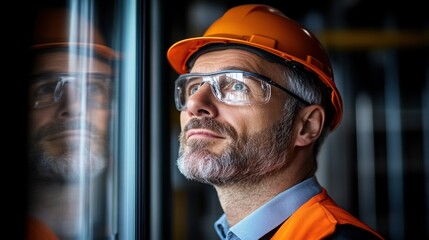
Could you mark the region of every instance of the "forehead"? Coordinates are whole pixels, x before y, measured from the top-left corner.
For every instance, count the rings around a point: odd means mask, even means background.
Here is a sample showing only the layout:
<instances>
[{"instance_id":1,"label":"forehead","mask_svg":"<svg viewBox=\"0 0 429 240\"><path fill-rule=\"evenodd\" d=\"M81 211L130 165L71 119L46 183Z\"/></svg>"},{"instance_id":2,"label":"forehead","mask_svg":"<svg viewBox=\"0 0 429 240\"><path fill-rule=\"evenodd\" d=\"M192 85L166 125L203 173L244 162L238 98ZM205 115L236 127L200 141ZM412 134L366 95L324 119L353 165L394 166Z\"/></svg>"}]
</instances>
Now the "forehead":
<instances>
[{"instance_id":1,"label":"forehead","mask_svg":"<svg viewBox=\"0 0 429 240\"><path fill-rule=\"evenodd\" d=\"M209 51L201 55L196 59L191 71L194 71L197 69L205 69L218 68L214 70L222 70L231 68L240 69L244 68L247 70L251 70L256 71L262 65L266 62L263 59L255 54L244 50L238 49L226 49L222 50Z\"/></svg>"},{"instance_id":2,"label":"forehead","mask_svg":"<svg viewBox=\"0 0 429 240\"><path fill-rule=\"evenodd\" d=\"M107 62L95 57L87 55L64 51L51 51L47 52L44 52L36 55L32 64L32 75L42 74L47 73L62 73L73 72L80 73L93 72L111 74L112 72L112 68Z\"/></svg>"},{"instance_id":3,"label":"forehead","mask_svg":"<svg viewBox=\"0 0 429 240\"><path fill-rule=\"evenodd\" d=\"M205 73L223 70L232 69L241 70L258 73L275 79L276 74L280 69L279 65L269 61L254 53L241 49L224 49L220 50L210 51L200 55L195 61L193 66L190 72L199 73Z\"/></svg>"}]
</instances>

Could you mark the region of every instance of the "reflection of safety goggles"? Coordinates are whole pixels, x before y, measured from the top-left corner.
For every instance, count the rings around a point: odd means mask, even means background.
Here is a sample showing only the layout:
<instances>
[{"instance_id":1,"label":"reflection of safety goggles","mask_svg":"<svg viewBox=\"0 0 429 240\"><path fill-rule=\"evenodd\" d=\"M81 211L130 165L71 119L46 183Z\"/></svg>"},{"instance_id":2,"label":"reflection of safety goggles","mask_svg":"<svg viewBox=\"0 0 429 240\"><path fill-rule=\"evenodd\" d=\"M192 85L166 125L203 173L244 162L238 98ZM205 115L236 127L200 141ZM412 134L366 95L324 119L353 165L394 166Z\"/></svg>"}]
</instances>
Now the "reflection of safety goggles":
<instances>
[{"instance_id":1,"label":"reflection of safety goggles","mask_svg":"<svg viewBox=\"0 0 429 240\"><path fill-rule=\"evenodd\" d=\"M42 74L33 77L30 82L30 93L29 97L30 103L30 107L35 109L47 107L58 103L61 98L64 94L66 86L67 85L68 100L75 101L79 99L86 102L91 108L109 108L110 104L111 88L111 82L112 76L108 74L96 73L50 73L48 74Z\"/></svg>"},{"instance_id":2,"label":"reflection of safety goggles","mask_svg":"<svg viewBox=\"0 0 429 240\"><path fill-rule=\"evenodd\" d=\"M212 73L192 73L180 75L175 82L175 100L176 108L180 111L186 110L186 104L191 95L197 92L200 87L206 82L210 84L213 95L221 102L231 105L248 105L258 103L265 103L269 101L271 94L271 84L294 97L306 105L311 105L300 97L276 83L269 78L265 76L255 73L238 70L224 70Z\"/></svg>"}]
</instances>

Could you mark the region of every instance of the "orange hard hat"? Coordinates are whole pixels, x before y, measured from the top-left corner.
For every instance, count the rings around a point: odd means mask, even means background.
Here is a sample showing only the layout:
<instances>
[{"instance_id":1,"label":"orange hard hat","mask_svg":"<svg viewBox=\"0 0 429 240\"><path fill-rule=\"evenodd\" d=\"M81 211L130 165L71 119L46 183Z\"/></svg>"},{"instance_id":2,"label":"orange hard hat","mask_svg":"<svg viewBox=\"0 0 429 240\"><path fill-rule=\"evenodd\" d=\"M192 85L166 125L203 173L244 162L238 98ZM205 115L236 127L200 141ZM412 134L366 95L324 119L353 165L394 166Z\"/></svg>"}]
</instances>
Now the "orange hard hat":
<instances>
[{"instance_id":1,"label":"orange hard hat","mask_svg":"<svg viewBox=\"0 0 429 240\"><path fill-rule=\"evenodd\" d=\"M330 61L327 52L317 38L310 32L295 21L292 20L276 9L267 5L253 4L247 4L234 7L229 10L220 18L213 23L206 31L202 37L189 38L177 42L170 47L167 53L167 58L173 68L177 73L181 74L189 72L187 64L192 55L205 46L211 44L234 43L257 48L287 60L298 62L314 73L332 90L331 95L331 102L335 110L334 116L330 126L332 130L338 126L342 118L342 100L333 78L333 73Z\"/></svg>"},{"instance_id":2,"label":"orange hard hat","mask_svg":"<svg viewBox=\"0 0 429 240\"><path fill-rule=\"evenodd\" d=\"M33 32L34 32L31 44L32 44L31 48L34 50L40 49L68 47L71 48L73 47L86 48L108 59L115 59L120 55L111 48L107 46L103 37L99 29L91 22L77 13L74 13L68 9L62 8L46 8L40 10L37 14L34 24Z\"/></svg>"}]
</instances>

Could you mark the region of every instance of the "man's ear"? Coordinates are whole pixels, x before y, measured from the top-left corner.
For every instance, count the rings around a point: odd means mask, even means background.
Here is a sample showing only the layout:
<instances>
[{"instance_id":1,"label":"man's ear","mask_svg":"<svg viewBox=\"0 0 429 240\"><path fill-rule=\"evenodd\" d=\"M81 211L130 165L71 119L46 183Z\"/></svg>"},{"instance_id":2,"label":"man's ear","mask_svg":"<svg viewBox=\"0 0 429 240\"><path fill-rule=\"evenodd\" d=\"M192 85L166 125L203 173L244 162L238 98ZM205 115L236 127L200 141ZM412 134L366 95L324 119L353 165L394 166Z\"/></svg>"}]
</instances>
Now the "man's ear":
<instances>
[{"instance_id":1,"label":"man's ear","mask_svg":"<svg viewBox=\"0 0 429 240\"><path fill-rule=\"evenodd\" d=\"M297 133L295 143L296 146L306 146L316 141L322 132L325 119L325 113L323 109L320 105L311 105L301 110L297 117L296 121Z\"/></svg>"}]
</instances>

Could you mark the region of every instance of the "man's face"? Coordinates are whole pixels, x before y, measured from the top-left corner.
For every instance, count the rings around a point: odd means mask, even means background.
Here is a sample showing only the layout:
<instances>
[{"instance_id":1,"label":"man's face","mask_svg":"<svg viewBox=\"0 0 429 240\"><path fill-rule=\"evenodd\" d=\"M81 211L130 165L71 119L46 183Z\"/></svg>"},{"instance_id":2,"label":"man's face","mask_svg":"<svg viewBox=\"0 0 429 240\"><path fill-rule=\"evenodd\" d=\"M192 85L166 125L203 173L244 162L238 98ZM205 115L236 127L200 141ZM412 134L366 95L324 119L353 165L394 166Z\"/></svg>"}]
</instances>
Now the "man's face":
<instances>
[{"instance_id":1,"label":"man's face","mask_svg":"<svg viewBox=\"0 0 429 240\"><path fill-rule=\"evenodd\" d=\"M209 84L203 84L188 100L186 110L181 112L180 118L182 131L180 137L180 146L178 164L179 169L187 178L215 185L225 185L243 182L256 182L263 176L280 169L287 164L287 156L293 123L289 113L284 111L284 107L286 94L275 88L271 88L271 97L268 103L239 106L228 105L217 100L211 92ZM281 79L279 66L268 62L253 54L242 50L232 49L205 53L197 59L192 69L193 73L209 73L227 69L237 69L261 74L271 78L279 84L284 85Z\"/></svg>"},{"instance_id":2,"label":"man's face","mask_svg":"<svg viewBox=\"0 0 429 240\"><path fill-rule=\"evenodd\" d=\"M29 162L31 174L37 178L54 180L73 181L83 174L92 176L106 167L108 125L109 119L110 95L103 95L110 92L110 79L92 76L109 76L112 72L111 67L106 63L98 59L66 52L59 51L40 54L35 60L32 72L33 79L29 87L29 147ZM55 101L50 97L55 90ZM61 84L56 83L61 79Z\"/></svg>"}]
</instances>

